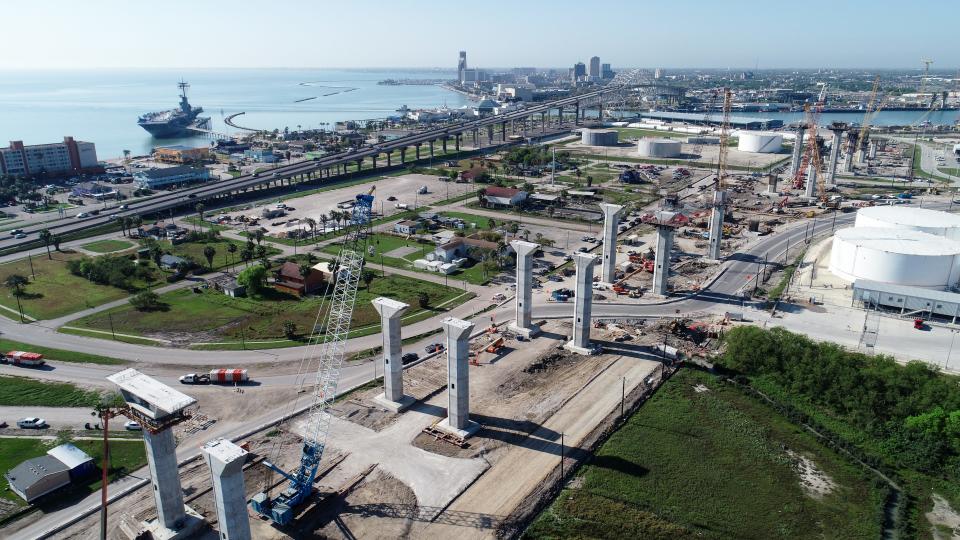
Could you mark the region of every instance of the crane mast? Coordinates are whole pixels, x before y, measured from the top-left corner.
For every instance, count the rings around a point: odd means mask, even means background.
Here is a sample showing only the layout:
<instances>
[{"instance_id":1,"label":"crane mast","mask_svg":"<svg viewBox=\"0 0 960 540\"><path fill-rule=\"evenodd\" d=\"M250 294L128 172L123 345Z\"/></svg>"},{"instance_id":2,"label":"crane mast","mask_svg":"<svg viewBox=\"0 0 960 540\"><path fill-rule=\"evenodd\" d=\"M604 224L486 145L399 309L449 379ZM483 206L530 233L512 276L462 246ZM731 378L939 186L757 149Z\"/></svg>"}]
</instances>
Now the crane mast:
<instances>
[{"instance_id":1,"label":"crane mast","mask_svg":"<svg viewBox=\"0 0 960 540\"><path fill-rule=\"evenodd\" d=\"M858 138L859 150L864 155L868 144L867 138L871 121L874 113L879 111L879 105L877 101L880 81L880 77L876 75L873 85Z\"/></svg>"},{"instance_id":2,"label":"crane mast","mask_svg":"<svg viewBox=\"0 0 960 540\"><path fill-rule=\"evenodd\" d=\"M253 509L280 525L286 525L293 519L294 509L311 495L314 481L325 446L330 424L330 416L327 410L334 401L358 288L361 276L367 239L370 231L370 216L374 197L372 188L367 194L357 195L351 214L350 223L353 227L346 235L334 268L335 282L319 344L319 363L310 407L307 411L300 462L295 472L289 473L268 461L264 461L264 465L286 478L290 485L276 497L271 499L267 493L261 492L254 496L251 503Z\"/></svg>"},{"instance_id":3,"label":"crane mast","mask_svg":"<svg viewBox=\"0 0 960 540\"><path fill-rule=\"evenodd\" d=\"M732 91L728 88L724 88L723 96L723 109L720 136L720 145L718 159L716 189L721 191L724 187L724 181L727 171L728 142L730 133L730 120L732 104Z\"/></svg>"}]
</instances>

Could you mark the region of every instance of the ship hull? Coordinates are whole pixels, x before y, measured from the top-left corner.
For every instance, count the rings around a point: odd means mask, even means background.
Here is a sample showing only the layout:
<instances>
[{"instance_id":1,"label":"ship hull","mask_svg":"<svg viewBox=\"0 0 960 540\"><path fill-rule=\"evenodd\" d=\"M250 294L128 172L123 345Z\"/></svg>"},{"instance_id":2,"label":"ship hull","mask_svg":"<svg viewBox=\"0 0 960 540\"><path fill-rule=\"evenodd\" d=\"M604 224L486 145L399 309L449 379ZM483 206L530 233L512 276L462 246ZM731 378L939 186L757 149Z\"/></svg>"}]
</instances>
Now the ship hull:
<instances>
[{"instance_id":1,"label":"ship hull","mask_svg":"<svg viewBox=\"0 0 960 540\"><path fill-rule=\"evenodd\" d=\"M183 126L178 125L155 123L141 123L140 126L152 136L155 138L168 138L185 137L191 135L190 131Z\"/></svg>"}]
</instances>

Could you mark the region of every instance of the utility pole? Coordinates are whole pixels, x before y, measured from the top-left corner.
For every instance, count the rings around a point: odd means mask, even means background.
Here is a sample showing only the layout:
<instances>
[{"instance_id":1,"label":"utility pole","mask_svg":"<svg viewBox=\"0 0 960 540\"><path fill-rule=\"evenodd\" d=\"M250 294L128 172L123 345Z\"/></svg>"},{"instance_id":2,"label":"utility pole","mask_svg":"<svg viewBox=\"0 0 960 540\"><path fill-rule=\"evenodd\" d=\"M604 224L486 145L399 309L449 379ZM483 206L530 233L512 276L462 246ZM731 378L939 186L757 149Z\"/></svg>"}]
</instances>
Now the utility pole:
<instances>
[{"instance_id":1,"label":"utility pole","mask_svg":"<svg viewBox=\"0 0 960 540\"><path fill-rule=\"evenodd\" d=\"M112 319L112 314L108 313L108 318L110 326L113 341L114 340L116 340L116 336L115 334L114 327Z\"/></svg>"},{"instance_id":2,"label":"utility pole","mask_svg":"<svg viewBox=\"0 0 960 540\"><path fill-rule=\"evenodd\" d=\"M561 483L564 476L564 434L565 433L561 432L560 458L560 477Z\"/></svg>"}]
</instances>

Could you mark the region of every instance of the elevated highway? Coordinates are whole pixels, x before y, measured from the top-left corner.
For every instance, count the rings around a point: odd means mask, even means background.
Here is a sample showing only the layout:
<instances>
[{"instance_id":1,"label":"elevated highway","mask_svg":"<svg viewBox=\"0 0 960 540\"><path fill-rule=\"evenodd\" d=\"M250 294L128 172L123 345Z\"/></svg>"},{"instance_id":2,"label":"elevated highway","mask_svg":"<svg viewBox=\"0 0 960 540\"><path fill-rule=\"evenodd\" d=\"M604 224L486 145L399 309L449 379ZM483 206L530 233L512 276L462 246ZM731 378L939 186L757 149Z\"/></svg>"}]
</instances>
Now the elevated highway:
<instances>
[{"instance_id":1,"label":"elevated highway","mask_svg":"<svg viewBox=\"0 0 960 540\"><path fill-rule=\"evenodd\" d=\"M296 181L331 178L347 171L347 165L354 164L361 169L368 158L372 161L372 169L377 169L379 158L385 155L386 167L394 167L393 152L400 152L400 164L406 164L408 150L413 149L415 159L421 159L421 148L426 144L432 157L435 144L440 143L445 150L451 140L458 151L465 136L471 134L475 145L480 144L485 130L488 141L492 144L495 129L499 128L503 141L507 140L508 126L512 133L516 130L518 121L522 123L523 132L527 133L526 119L539 114L541 133L552 119L552 111L558 110L557 124L563 126L564 109L572 107L578 125L588 106L597 105L602 115L603 95L617 92L617 88L606 87L602 89L535 105L500 115L479 118L433 128L375 145L367 146L279 167L266 172L240 176L234 179L212 182L172 192L160 194L141 201L131 203L124 209L117 208L104 211L97 216L82 219L68 218L24 228L28 236L24 239L0 239L0 250L35 244L37 240L37 232L45 228L58 235L80 231L101 226L121 217L144 216L178 208L191 208L197 203L220 198L227 198L253 189L290 184Z\"/></svg>"}]
</instances>

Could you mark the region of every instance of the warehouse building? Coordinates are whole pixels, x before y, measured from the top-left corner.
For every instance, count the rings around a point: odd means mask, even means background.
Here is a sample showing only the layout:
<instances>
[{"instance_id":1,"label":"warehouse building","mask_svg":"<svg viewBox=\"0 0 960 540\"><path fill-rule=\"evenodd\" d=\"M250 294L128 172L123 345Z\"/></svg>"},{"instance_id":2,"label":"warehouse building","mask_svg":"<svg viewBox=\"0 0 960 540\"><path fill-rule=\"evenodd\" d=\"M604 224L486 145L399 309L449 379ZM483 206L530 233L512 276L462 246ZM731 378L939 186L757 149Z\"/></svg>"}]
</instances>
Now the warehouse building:
<instances>
[{"instance_id":1,"label":"warehouse building","mask_svg":"<svg viewBox=\"0 0 960 540\"><path fill-rule=\"evenodd\" d=\"M6 473L5 477L12 491L29 503L87 476L94 471L95 466L92 458L74 445L68 443L56 447L48 451L46 455L27 459Z\"/></svg>"},{"instance_id":2,"label":"warehouse building","mask_svg":"<svg viewBox=\"0 0 960 540\"><path fill-rule=\"evenodd\" d=\"M152 189L156 189L170 186L181 185L197 182L204 182L210 179L209 171L205 168L196 168L188 166L179 166L175 167L141 170L134 173L134 181L139 188Z\"/></svg>"},{"instance_id":3,"label":"warehouse building","mask_svg":"<svg viewBox=\"0 0 960 540\"><path fill-rule=\"evenodd\" d=\"M183 164L206 160L210 157L210 152L209 148L203 147L192 147L181 145L172 145L174 146L159 147L154 150L154 155L155 159L161 162Z\"/></svg>"},{"instance_id":4,"label":"warehouse building","mask_svg":"<svg viewBox=\"0 0 960 540\"><path fill-rule=\"evenodd\" d=\"M671 122L679 122L691 124L720 126L723 122L722 114L709 114L673 112L664 112L652 111L642 113L640 117ZM731 116L729 120L730 126L740 129L755 130L761 130L774 129L783 127L783 121L776 119L742 116Z\"/></svg>"}]
</instances>

